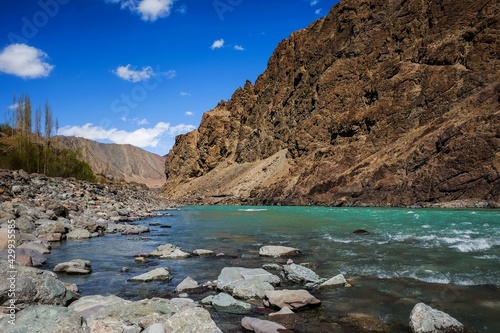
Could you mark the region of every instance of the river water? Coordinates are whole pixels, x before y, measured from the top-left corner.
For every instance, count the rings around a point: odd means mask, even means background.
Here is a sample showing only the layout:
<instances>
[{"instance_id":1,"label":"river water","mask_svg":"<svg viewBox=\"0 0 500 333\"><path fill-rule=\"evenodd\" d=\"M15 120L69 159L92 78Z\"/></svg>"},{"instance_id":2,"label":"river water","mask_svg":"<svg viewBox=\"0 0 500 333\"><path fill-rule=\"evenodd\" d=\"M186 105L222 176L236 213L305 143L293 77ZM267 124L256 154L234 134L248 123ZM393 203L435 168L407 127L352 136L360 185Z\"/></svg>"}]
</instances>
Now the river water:
<instances>
[{"instance_id":1,"label":"river water","mask_svg":"<svg viewBox=\"0 0 500 333\"><path fill-rule=\"evenodd\" d=\"M466 325L480 332L500 332L500 210L482 210L361 208L293 207L202 206L192 206L169 212L173 216L157 217L135 223L148 225L153 222L172 227L150 226L151 233L139 235L112 235L81 241L68 241L53 249L45 268L52 269L57 263L77 258L91 260L94 272L87 276L74 276L60 275L61 280L78 284L82 295L111 294L133 300L168 295L187 275L200 282L216 280L222 268L229 266L258 267L277 260L258 257L258 249L264 245L284 245L302 249L302 255L292 259L296 262L312 262L318 275L328 278L341 273L352 280L353 287L314 293L324 303L310 315L332 322L349 313L365 313L380 319L389 325L394 332L407 331L409 313L415 304L421 301L448 313ZM193 257L182 260L165 260L153 259L146 263L134 263L134 255L149 253L158 246L167 243L175 244L188 253L196 249L209 249L226 256L210 258ZM130 278L159 266L169 268L174 276L171 281L139 284L126 281ZM214 319L225 332L237 332L241 316L223 316L213 313ZM371 233L365 235L352 234L356 229L365 229ZM129 272L120 272L122 267L129 267Z\"/></svg>"}]
</instances>

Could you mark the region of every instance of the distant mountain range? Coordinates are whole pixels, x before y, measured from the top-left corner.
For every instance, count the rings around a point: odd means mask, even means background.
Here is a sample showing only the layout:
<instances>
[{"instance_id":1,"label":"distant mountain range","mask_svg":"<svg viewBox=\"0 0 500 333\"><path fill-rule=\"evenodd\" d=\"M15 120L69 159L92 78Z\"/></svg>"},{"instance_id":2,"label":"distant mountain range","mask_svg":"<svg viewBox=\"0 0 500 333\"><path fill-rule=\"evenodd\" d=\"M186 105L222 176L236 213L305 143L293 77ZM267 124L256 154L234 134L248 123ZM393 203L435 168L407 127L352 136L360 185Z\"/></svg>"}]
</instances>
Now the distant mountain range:
<instances>
[{"instance_id":1,"label":"distant mountain range","mask_svg":"<svg viewBox=\"0 0 500 333\"><path fill-rule=\"evenodd\" d=\"M151 153L137 147L128 144L124 145L118 144L105 144L77 137L57 136L53 139L63 147L74 150L78 150L83 159L90 165L95 174L118 181L133 182L146 185L151 188L160 187L164 184L165 180L164 168L165 158L159 155Z\"/></svg>"},{"instance_id":2,"label":"distant mountain range","mask_svg":"<svg viewBox=\"0 0 500 333\"><path fill-rule=\"evenodd\" d=\"M269 60L267 69L254 83L248 82L234 93L230 100L224 101L205 114L198 129L179 137L166 159L166 182L164 191L170 198L195 202L236 202L264 204L387 205L444 205L451 202L462 202L466 205L488 204L500 206L500 2L485 0L446 0L432 1L410 0L343 0L331 9L330 13L280 43Z\"/></svg>"}]
</instances>

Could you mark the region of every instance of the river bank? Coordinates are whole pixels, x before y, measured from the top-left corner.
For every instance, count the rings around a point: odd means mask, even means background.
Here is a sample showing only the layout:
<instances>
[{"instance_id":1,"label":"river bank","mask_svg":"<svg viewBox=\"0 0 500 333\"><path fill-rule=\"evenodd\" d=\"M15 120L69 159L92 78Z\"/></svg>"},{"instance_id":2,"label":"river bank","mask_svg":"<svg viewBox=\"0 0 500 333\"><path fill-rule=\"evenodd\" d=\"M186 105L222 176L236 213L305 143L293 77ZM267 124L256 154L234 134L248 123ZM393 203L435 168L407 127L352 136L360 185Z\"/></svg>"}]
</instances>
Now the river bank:
<instances>
[{"instance_id":1,"label":"river bank","mask_svg":"<svg viewBox=\"0 0 500 333\"><path fill-rule=\"evenodd\" d=\"M27 175L17 172L3 180L5 200L0 207L4 226L14 219L20 241L43 250L39 245L52 245L52 249L43 267L46 273L14 264L18 275L19 296L16 304L18 325L27 322L41 311L59 316L69 312L74 321L68 332L86 331L141 332L156 323L161 323L166 332L186 332L185 324L189 323L200 329L192 332L240 332L244 317L277 321L292 332L409 332L409 316L415 305L423 302L447 312L480 332L496 332L488 314L498 308L498 284L494 275L488 276L488 267L478 268L475 276L463 276L463 271L449 256L455 254L457 262L463 260L463 255L476 263L496 255L497 245L494 241L496 231L475 220L483 211L464 211L456 217L433 211L387 211L394 220L382 216L386 211L369 211L368 220L364 215L368 210L353 210L349 211L299 208L243 207L184 208L180 210L164 210L159 213L152 210L170 207L161 197L136 189L103 186L58 179L46 179L39 175ZM216 285L225 269L233 267L252 269L265 269L281 281L274 289L306 289L322 306L311 306L284 317L269 317L268 313L277 311L276 306L266 306L259 297L245 301L252 309L244 314L226 313L205 297L226 293L241 299L233 290L225 290ZM304 281L290 281L285 273L291 267L327 279L343 273L352 287L322 290L306 287ZM70 275L58 272L59 280L52 272L59 263L73 259L91 259L92 273L84 275ZM259 249L268 243L300 248L300 255L272 258L259 255ZM184 259L167 259L152 255L156 248L167 243L178 245L189 257ZM170 275L166 280L141 283L129 281L134 277L158 268L166 268ZM430 274L428 265L442 262L434 253L444 252L450 275L442 277L440 271ZM17 252L27 265L40 262L39 254L28 259L24 256L36 254L18 243ZM188 275L202 286L186 293L175 291ZM3 284L2 298L6 313L0 320L7 321L9 312L8 284ZM440 233L431 229L440 227L430 221L444 218L453 228ZM413 266L402 258L393 256L404 248L419 263ZM356 226L370 230L367 236L351 234ZM209 248L208 256L195 256L196 250ZM408 264L396 268L384 265L384 261ZM477 304L482 310L470 311L467 304ZM388 272L399 272L401 277L383 275ZM31 188L31 184L45 182L39 189ZM481 228L493 234L491 238L486 237ZM388 219L387 225L376 224L382 219ZM479 229L469 228L467 223L477 224ZM2 267L2 276L8 273L9 267ZM190 320L194 315L203 319L198 322ZM29 285L35 286L36 294L30 293ZM39 325L56 325L49 320ZM446 236L451 232L455 234L454 240ZM428 251L429 262L422 261ZM82 235L95 237L81 239Z\"/></svg>"}]
</instances>

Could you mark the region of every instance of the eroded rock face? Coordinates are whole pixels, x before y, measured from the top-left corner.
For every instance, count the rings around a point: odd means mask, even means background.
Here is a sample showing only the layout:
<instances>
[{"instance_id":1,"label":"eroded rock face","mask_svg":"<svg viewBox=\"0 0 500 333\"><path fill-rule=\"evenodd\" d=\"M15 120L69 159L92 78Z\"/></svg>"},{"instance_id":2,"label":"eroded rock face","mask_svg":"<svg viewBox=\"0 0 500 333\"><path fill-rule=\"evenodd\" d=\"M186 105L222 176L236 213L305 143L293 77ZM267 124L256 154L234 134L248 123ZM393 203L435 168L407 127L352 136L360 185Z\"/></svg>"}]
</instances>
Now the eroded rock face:
<instances>
[{"instance_id":1,"label":"eroded rock face","mask_svg":"<svg viewBox=\"0 0 500 333\"><path fill-rule=\"evenodd\" d=\"M282 41L269 60L268 67L253 85L249 82L235 92L229 101L221 103L205 114L197 130L177 137L175 145L167 157L165 191L171 198L205 202L232 201L256 203L359 205L428 205L452 202L456 205L499 205L500 135L499 95L500 91L500 54L498 13L500 9L499 1L475 0L433 2L384 0L357 1L343 0L328 15Z\"/></svg>"}]
</instances>

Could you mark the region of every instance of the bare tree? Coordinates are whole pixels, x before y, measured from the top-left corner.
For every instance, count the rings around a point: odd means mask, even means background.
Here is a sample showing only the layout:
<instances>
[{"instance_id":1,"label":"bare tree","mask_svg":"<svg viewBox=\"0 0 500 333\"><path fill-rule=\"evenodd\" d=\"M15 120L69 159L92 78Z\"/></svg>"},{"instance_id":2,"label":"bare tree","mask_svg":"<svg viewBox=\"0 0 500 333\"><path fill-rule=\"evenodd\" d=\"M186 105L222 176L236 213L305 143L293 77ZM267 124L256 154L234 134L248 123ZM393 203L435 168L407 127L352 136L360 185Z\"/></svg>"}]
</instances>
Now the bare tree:
<instances>
[{"instance_id":1,"label":"bare tree","mask_svg":"<svg viewBox=\"0 0 500 333\"><path fill-rule=\"evenodd\" d=\"M47 101L45 105L45 137L46 139L50 139L53 128L53 123L52 112L49 104L48 101Z\"/></svg>"}]
</instances>

